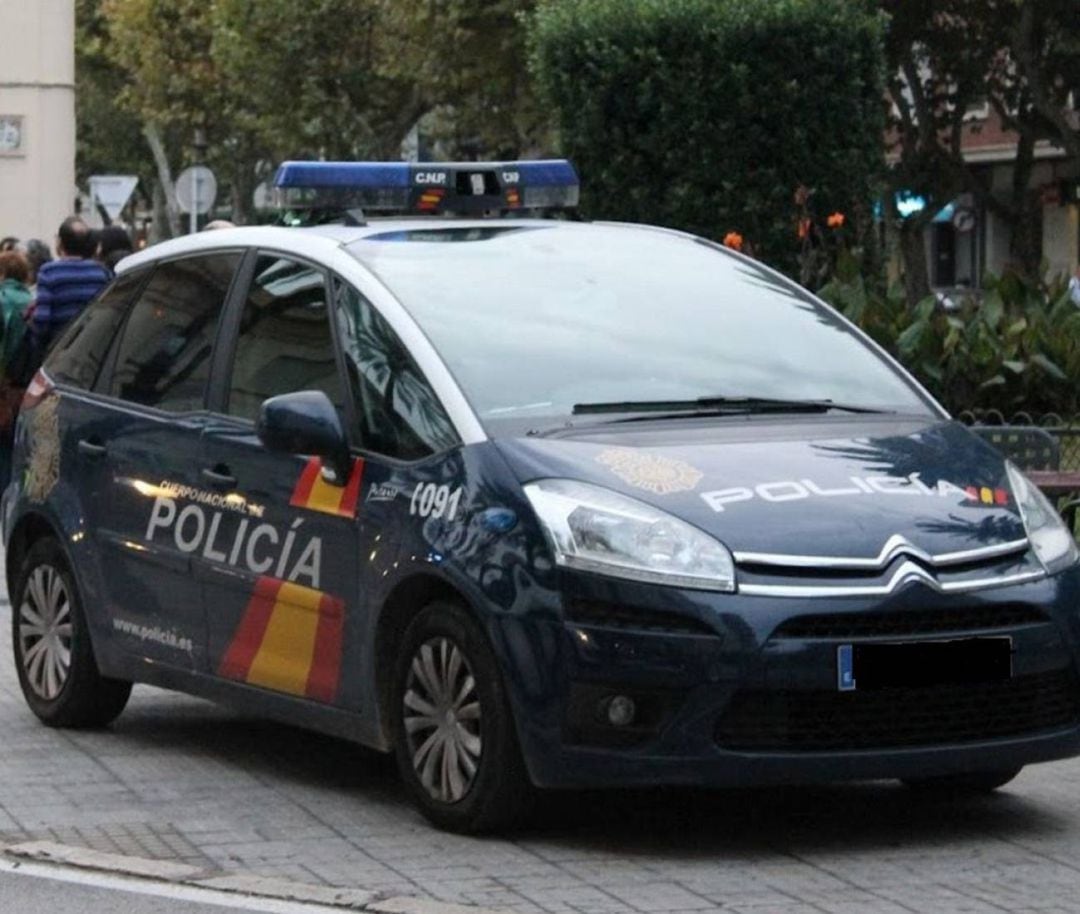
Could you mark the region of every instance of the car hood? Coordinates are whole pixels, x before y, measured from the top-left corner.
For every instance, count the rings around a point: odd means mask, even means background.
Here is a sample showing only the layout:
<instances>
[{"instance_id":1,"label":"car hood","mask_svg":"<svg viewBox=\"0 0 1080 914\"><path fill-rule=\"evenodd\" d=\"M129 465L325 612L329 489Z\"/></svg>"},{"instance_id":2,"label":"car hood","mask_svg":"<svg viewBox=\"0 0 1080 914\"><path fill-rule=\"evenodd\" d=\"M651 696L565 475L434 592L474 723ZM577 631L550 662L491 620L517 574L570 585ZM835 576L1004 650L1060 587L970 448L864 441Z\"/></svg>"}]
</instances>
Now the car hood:
<instances>
[{"instance_id":1,"label":"car hood","mask_svg":"<svg viewBox=\"0 0 1080 914\"><path fill-rule=\"evenodd\" d=\"M767 416L611 423L544 436L499 440L498 445L522 483L542 478L570 478L604 486L659 507L716 536L735 552L820 556L880 557L902 540L929 555L946 555L1024 540L1025 532L1001 455L958 423L929 417L868 416L814 416L779 419Z\"/></svg>"}]
</instances>

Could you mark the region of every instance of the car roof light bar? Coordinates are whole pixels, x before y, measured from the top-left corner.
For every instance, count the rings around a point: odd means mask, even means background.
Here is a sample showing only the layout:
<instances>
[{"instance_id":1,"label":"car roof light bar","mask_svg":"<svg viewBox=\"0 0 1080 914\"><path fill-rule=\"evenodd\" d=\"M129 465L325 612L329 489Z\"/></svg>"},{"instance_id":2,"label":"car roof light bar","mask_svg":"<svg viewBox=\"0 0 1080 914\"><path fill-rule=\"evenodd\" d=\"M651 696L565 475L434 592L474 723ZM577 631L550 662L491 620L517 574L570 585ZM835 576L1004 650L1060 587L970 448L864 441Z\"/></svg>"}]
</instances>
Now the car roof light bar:
<instances>
[{"instance_id":1,"label":"car roof light bar","mask_svg":"<svg viewBox=\"0 0 1080 914\"><path fill-rule=\"evenodd\" d=\"M306 222L303 211L338 215L355 211L471 215L574 208L579 204L579 181L573 165L566 159L492 162L417 163L401 162L329 162L287 161L279 167L274 182L280 209L293 211L292 222Z\"/></svg>"}]
</instances>

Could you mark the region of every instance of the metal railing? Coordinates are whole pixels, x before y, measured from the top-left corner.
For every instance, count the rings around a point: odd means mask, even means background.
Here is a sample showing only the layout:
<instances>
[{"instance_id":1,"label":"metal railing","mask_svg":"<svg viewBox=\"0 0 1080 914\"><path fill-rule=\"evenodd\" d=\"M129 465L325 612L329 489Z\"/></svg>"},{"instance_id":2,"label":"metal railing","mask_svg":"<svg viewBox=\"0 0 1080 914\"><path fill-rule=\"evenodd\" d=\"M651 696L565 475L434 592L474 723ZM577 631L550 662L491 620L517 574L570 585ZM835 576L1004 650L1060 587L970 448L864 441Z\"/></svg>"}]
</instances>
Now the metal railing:
<instances>
[{"instance_id":1,"label":"metal railing","mask_svg":"<svg viewBox=\"0 0 1080 914\"><path fill-rule=\"evenodd\" d=\"M1024 460L1025 455L1022 451L1015 456L1008 454L1023 469L1047 469L1067 471L1080 471L1080 416L1064 416L1055 413L1035 414L1023 411L1007 414L997 409L971 409L956 414L957 419L967 425L985 427L1007 429L1018 434L1017 443L1024 437L1023 430L1037 430L1052 438L1056 442L1057 456L1055 465L1035 465ZM1029 438L1033 442L1039 437L1037 432ZM1029 456L1037 461L1040 454L1034 453Z\"/></svg>"},{"instance_id":2,"label":"metal railing","mask_svg":"<svg viewBox=\"0 0 1080 914\"><path fill-rule=\"evenodd\" d=\"M998 410L965 410L957 415L958 420L965 423L1025 471L1041 471L1044 482L1039 483L1072 525L1074 534L1080 539L1080 485L1073 486L1073 481L1080 473L1080 416L1064 417L1055 413L1036 415L1026 412L1018 412L1007 416ZM1033 478L1039 479L1040 472L1033 472Z\"/></svg>"}]
</instances>

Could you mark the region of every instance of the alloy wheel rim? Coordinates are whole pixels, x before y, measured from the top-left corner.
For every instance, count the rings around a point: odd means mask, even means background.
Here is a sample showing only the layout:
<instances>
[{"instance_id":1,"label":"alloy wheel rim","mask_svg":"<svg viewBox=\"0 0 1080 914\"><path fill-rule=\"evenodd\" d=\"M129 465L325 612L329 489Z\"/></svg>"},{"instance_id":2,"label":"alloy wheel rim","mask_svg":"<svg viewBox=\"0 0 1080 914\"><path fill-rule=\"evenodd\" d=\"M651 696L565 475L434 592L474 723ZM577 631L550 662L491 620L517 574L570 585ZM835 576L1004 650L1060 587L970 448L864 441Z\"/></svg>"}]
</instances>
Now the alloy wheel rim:
<instances>
[{"instance_id":1,"label":"alloy wheel rim","mask_svg":"<svg viewBox=\"0 0 1080 914\"><path fill-rule=\"evenodd\" d=\"M474 675L464 653L448 638L440 636L424 642L415 653L410 664L403 701L404 728L408 750L416 776L429 795L436 800L450 804L458 802L466 796L475 780L482 756L481 708Z\"/></svg>"},{"instance_id":2,"label":"alloy wheel rim","mask_svg":"<svg viewBox=\"0 0 1080 914\"><path fill-rule=\"evenodd\" d=\"M19 610L18 634L23 668L27 682L38 697L51 701L57 697L67 681L71 664L72 623L70 598L61 574L52 565L38 565L30 574Z\"/></svg>"}]
</instances>

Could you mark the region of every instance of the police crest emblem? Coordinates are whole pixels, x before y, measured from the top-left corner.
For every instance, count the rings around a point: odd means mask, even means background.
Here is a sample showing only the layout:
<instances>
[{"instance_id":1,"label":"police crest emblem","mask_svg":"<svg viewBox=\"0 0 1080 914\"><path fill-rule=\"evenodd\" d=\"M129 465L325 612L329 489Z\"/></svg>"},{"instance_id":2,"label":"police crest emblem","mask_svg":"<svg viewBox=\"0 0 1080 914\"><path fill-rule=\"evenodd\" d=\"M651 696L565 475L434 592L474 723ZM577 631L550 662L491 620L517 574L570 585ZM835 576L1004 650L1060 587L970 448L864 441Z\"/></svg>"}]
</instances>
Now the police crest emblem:
<instances>
[{"instance_id":1,"label":"police crest emblem","mask_svg":"<svg viewBox=\"0 0 1080 914\"><path fill-rule=\"evenodd\" d=\"M682 460L627 448L613 448L602 451L595 460L608 467L616 475L631 486L661 495L693 490L703 477L701 472Z\"/></svg>"}]
</instances>

